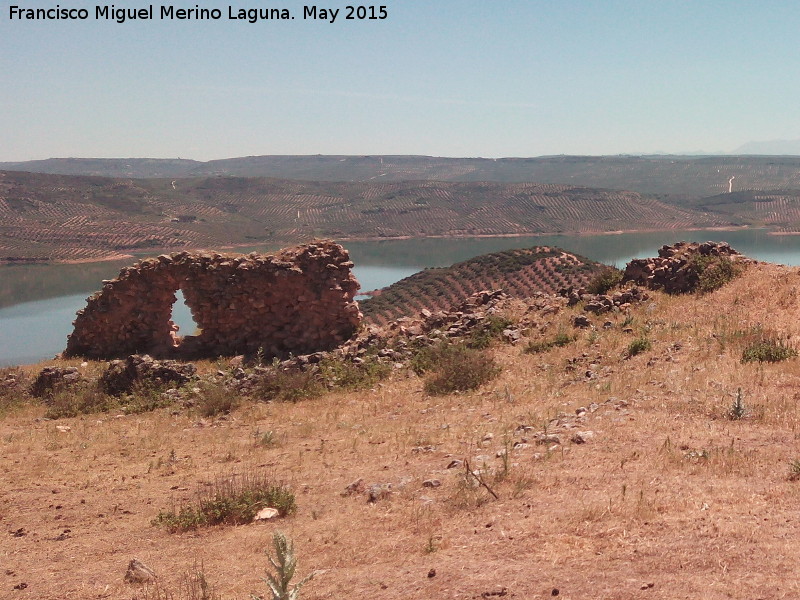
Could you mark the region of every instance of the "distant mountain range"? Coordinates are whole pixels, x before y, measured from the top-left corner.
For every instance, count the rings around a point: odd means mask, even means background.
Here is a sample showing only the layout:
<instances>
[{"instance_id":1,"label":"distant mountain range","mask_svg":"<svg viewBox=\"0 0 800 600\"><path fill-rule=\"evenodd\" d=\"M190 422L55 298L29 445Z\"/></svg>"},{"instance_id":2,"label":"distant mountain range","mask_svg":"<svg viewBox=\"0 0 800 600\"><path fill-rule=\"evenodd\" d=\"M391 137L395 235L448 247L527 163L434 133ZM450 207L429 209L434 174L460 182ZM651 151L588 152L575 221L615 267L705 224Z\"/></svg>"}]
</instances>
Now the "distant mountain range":
<instances>
[{"instance_id":1,"label":"distant mountain range","mask_svg":"<svg viewBox=\"0 0 800 600\"><path fill-rule=\"evenodd\" d=\"M744 144L735 149L731 154L750 155L800 155L800 139L792 140L751 141Z\"/></svg>"}]
</instances>

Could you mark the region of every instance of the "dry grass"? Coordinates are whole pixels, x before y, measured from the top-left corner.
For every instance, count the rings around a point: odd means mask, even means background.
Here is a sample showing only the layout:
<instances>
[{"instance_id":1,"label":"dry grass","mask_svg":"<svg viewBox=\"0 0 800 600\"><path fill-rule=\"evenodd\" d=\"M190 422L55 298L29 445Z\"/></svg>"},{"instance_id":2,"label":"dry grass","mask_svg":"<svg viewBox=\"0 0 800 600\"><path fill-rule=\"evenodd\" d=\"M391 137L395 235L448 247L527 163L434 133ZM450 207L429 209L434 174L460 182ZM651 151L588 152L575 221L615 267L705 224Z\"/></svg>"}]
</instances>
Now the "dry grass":
<instances>
[{"instance_id":1,"label":"dry grass","mask_svg":"<svg viewBox=\"0 0 800 600\"><path fill-rule=\"evenodd\" d=\"M758 265L716 292L698 298L655 295L632 313L634 334L621 331L626 315L603 315L594 321L612 320L614 328L579 331L573 343L531 355L512 345L489 348L503 373L478 391L432 397L424 393L421 378L403 370L370 389L330 393L301 402L243 403L230 414L207 419L184 411L127 415L114 411L54 421L41 420L45 407L26 403L13 409L0 422L0 519L2 523L0 594L23 598L131 598L138 592L122 580L128 560L135 556L154 568L164 589L180 589L181 575L199 563L220 597L241 599L262 592L265 555L277 526L293 539L300 564L298 580L315 570L322 572L303 590L302 598L477 598L506 589L509 598L549 598L556 587L560 597L625 600L643 598L764 599L800 597L800 584L793 575L800 554L795 543L800 483L794 482L800 432L800 360L741 364L742 341L727 333L768 325L790 344L800 340L798 270ZM149 525L160 511L193 501L197 487L221 475L267 469L296 493L297 513L274 523L211 527L177 535ZM557 315L531 316L531 341L546 341L567 328L571 309ZM726 416L740 387L747 413L735 421ZM644 334L652 349L626 359L626 348ZM468 460L497 498L462 466L447 467L454 460ZM385 485L379 500L368 503L366 490L373 484ZM260 443L253 432L267 432L280 443ZM361 477L363 491L345 494L346 487ZM571 440L575 432L594 431L583 444ZM546 435L560 435L562 444L537 443Z\"/></svg>"}]
</instances>

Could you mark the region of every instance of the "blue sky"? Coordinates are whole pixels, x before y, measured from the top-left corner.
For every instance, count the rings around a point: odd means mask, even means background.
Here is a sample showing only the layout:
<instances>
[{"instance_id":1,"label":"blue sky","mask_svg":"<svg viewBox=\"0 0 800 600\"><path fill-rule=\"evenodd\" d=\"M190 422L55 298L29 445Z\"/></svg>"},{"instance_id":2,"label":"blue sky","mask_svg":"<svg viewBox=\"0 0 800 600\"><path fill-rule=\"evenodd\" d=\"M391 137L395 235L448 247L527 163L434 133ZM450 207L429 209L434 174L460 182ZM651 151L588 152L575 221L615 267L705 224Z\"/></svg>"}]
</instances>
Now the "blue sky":
<instances>
[{"instance_id":1,"label":"blue sky","mask_svg":"<svg viewBox=\"0 0 800 600\"><path fill-rule=\"evenodd\" d=\"M83 0L0 0L0 160L23 160L53 157L181 157L201 160L259 154L422 154L444 156L519 156L707 151L729 151L750 140L800 139L800 3L785 1L660 1L383 0L389 17L381 21L344 21L345 1L316 5L342 9L335 24L302 20L302 4L293 0L199 0L173 4L177 7L221 8L224 18L218 21L145 21L120 24L93 20L96 3ZM9 5L24 7L88 7L92 16L87 21L9 21ZM227 8L289 8L297 19L252 24L227 20ZM119 0L116 7L147 7L145 2Z\"/></svg>"}]
</instances>

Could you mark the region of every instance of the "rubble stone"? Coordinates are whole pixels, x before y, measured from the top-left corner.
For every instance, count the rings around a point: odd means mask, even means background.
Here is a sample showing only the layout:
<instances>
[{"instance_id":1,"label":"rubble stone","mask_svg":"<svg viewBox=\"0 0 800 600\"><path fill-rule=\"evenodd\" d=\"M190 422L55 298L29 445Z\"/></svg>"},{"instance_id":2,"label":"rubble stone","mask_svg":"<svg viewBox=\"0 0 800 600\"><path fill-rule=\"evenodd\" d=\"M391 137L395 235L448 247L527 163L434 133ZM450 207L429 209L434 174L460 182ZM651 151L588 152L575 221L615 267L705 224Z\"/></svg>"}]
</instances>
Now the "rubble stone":
<instances>
[{"instance_id":1,"label":"rubble stone","mask_svg":"<svg viewBox=\"0 0 800 600\"><path fill-rule=\"evenodd\" d=\"M671 294L690 293L696 289L700 281L700 274L696 267L695 256L724 256L741 263L753 262L734 250L727 242L709 242L701 243L679 242L673 245L664 245L658 252L658 257L632 260L627 266L624 273L624 279L645 287L664 291Z\"/></svg>"}]
</instances>

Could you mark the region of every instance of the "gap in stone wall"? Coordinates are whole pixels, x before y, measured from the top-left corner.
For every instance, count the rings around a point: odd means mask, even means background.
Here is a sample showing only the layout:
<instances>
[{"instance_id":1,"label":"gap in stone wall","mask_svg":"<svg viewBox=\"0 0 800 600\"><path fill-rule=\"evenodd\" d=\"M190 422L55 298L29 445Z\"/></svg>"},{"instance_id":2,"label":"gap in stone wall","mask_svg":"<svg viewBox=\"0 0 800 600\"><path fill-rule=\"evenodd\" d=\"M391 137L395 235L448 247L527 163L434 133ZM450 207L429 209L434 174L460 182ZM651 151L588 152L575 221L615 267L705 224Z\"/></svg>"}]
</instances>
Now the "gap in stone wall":
<instances>
[{"instance_id":1,"label":"gap in stone wall","mask_svg":"<svg viewBox=\"0 0 800 600\"><path fill-rule=\"evenodd\" d=\"M186 302L182 290L180 288L175 292L176 300L172 307L171 320L180 328L176 333L179 337L194 336L199 334L199 325L195 322L190 309Z\"/></svg>"}]
</instances>

